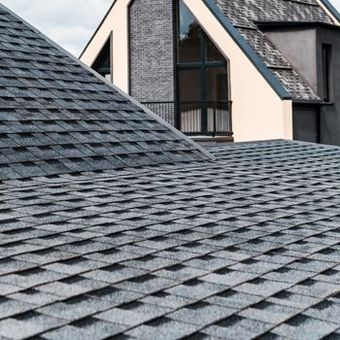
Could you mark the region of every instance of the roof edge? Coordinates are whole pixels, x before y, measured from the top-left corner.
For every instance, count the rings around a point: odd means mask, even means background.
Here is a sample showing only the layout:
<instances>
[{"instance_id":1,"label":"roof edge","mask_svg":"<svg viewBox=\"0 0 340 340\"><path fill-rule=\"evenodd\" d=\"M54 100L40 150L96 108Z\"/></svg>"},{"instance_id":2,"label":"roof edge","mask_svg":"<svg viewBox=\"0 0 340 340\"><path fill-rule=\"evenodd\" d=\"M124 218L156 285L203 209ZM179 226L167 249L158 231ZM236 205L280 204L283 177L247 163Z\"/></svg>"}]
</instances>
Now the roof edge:
<instances>
[{"instance_id":1,"label":"roof edge","mask_svg":"<svg viewBox=\"0 0 340 340\"><path fill-rule=\"evenodd\" d=\"M308 105L323 106L327 104L323 100L319 99L321 100L314 99L314 100L303 99L297 98L298 99L293 99L293 104L302 105Z\"/></svg>"},{"instance_id":2,"label":"roof edge","mask_svg":"<svg viewBox=\"0 0 340 340\"><path fill-rule=\"evenodd\" d=\"M218 20L241 49L247 56L251 61L256 68L266 80L273 89L282 100L291 100L292 96L284 87L281 83L274 75L264 63L261 59L247 42L237 30L228 18L221 11L213 0L202 0L214 16Z\"/></svg>"},{"instance_id":3,"label":"roof edge","mask_svg":"<svg viewBox=\"0 0 340 340\"><path fill-rule=\"evenodd\" d=\"M187 136L157 115L144 106L135 99L130 96L125 92L106 79L100 75L90 67L76 57L68 51L52 40L31 24L4 5L0 2L0 8L2 7L7 11L13 16L22 22L28 27L32 29L35 32L43 39L60 51L79 64L84 68L91 73L98 79L107 85L120 94L133 104L139 108L147 114L159 122L180 137L185 140L189 142L193 147L201 152L211 160L215 160L214 156L200 145Z\"/></svg>"},{"instance_id":4,"label":"roof edge","mask_svg":"<svg viewBox=\"0 0 340 340\"><path fill-rule=\"evenodd\" d=\"M320 0L320 1L334 17L337 19L338 23L339 25L340 23L340 14L338 10L331 4L329 0Z\"/></svg>"},{"instance_id":5,"label":"roof edge","mask_svg":"<svg viewBox=\"0 0 340 340\"><path fill-rule=\"evenodd\" d=\"M332 24L320 22L307 22L299 21L301 22L295 21L297 22L285 21L257 21L255 22L258 27L262 29L269 29L278 28L276 29L285 28L306 28L313 29L323 27L321 28L326 28L330 29L339 30L340 26Z\"/></svg>"},{"instance_id":6,"label":"roof edge","mask_svg":"<svg viewBox=\"0 0 340 340\"><path fill-rule=\"evenodd\" d=\"M114 0L113 2L107 11L103 18L100 22L96 29L83 49L78 58L79 59L81 59L87 49L102 26L105 21L110 13L112 9L118 0Z\"/></svg>"}]
</instances>

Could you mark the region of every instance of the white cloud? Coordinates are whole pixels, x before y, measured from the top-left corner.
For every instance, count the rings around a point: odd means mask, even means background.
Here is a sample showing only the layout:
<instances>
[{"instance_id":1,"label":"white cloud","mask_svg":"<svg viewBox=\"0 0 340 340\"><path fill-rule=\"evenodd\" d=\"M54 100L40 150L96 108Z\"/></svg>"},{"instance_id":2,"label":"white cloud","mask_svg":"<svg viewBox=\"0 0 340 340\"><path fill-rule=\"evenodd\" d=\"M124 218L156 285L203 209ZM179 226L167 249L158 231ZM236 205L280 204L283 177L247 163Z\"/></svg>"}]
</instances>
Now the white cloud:
<instances>
[{"instance_id":1,"label":"white cloud","mask_svg":"<svg viewBox=\"0 0 340 340\"><path fill-rule=\"evenodd\" d=\"M112 0L19 0L1 0L2 3L41 31L50 38L75 55L78 56L102 19L112 2Z\"/></svg>"}]
</instances>

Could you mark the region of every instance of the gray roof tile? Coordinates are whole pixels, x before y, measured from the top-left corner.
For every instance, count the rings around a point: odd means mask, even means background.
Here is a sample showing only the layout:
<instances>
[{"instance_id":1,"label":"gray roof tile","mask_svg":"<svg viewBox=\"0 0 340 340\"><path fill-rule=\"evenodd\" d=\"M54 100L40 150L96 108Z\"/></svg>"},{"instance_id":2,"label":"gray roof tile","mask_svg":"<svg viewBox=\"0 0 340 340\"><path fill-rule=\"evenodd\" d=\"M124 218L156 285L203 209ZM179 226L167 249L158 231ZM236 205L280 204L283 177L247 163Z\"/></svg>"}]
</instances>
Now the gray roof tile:
<instances>
[{"instance_id":1,"label":"gray roof tile","mask_svg":"<svg viewBox=\"0 0 340 340\"><path fill-rule=\"evenodd\" d=\"M289 320L285 323L279 326L273 330L273 333L278 335L302 339L319 339L324 337L330 334L338 329L338 325L334 324L330 322L326 322L308 317L303 314L301 314Z\"/></svg>"},{"instance_id":2,"label":"gray roof tile","mask_svg":"<svg viewBox=\"0 0 340 340\"><path fill-rule=\"evenodd\" d=\"M73 339L86 339L91 340L95 338L102 339L120 334L127 328L124 325L107 322L94 318L86 318L71 325L67 325L56 329L50 332L44 333L43 338L46 339L53 339L57 340L63 339L67 340L72 338Z\"/></svg>"},{"instance_id":3,"label":"gray roof tile","mask_svg":"<svg viewBox=\"0 0 340 340\"><path fill-rule=\"evenodd\" d=\"M304 1L297 1L275 0L271 1L261 0L241 0L237 1L215 0L216 3L221 10L231 21L234 26L238 29L240 33L261 58L291 95L296 99L319 99L315 92L294 67L258 27L258 22L299 22L334 24L331 18L316 0Z\"/></svg>"},{"instance_id":4,"label":"gray roof tile","mask_svg":"<svg viewBox=\"0 0 340 340\"><path fill-rule=\"evenodd\" d=\"M232 339L249 339L257 337L262 335L272 327L270 324L263 323L258 321L251 320L246 318L243 318L237 315L234 315L229 317L222 320L214 325L210 326L203 330L203 332L214 337Z\"/></svg>"},{"instance_id":5,"label":"gray roof tile","mask_svg":"<svg viewBox=\"0 0 340 340\"><path fill-rule=\"evenodd\" d=\"M0 10L0 32L2 38L0 42L1 68L0 72L2 88L0 92L0 179L23 178L86 171L106 170L157 164L209 160L209 155L183 135L176 131L151 113L146 112L137 104L99 77L14 14L1 5ZM174 142L175 148L168 142Z\"/></svg>"},{"instance_id":6,"label":"gray roof tile","mask_svg":"<svg viewBox=\"0 0 340 340\"><path fill-rule=\"evenodd\" d=\"M205 163L195 163L133 168L127 168L123 171L84 172L59 176L30 178L23 180L5 180L0 183L0 286L2 297L0 301L0 337L18 339L30 337L48 339L154 338L223 339L249 339L257 337L272 339L338 337L340 325L339 318L340 295L339 286L339 174L340 148L285 141L268 141L226 145L210 149L217 159L207 167Z\"/></svg>"},{"instance_id":7,"label":"gray roof tile","mask_svg":"<svg viewBox=\"0 0 340 340\"><path fill-rule=\"evenodd\" d=\"M202 326L202 324L210 324L218 321L230 316L230 315L234 314L235 310L229 308L216 305L212 305L208 303L204 302L196 302L198 303L191 304L175 312L168 315L169 318L182 322L199 326Z\"/></svg>"}]
</instances>

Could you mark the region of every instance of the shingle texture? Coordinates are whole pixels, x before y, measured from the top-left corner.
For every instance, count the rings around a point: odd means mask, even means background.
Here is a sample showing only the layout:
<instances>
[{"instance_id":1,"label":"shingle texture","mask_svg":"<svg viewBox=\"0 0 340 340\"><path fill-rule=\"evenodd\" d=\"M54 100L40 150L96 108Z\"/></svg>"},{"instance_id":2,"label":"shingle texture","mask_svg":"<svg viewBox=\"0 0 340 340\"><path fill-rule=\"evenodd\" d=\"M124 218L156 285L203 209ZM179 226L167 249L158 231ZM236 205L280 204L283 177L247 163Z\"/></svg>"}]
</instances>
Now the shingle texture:
<instances>
[{"instance_id":1,"label":"shingle texture","mask_svg":"<svg viewBox=\"0 0 340 340\"><path fill-rule=\"evenodd\" d=\"M340 213L340 148L293 142L276 141L233 145L210 149L217 159L207 162L194 162L204 157L197 147L138 108L123 96L102 82L1 7L0 14L0 41L2 94L0 159L1 163L0 200L0 339L9 339L204 339L298 338L303 339L340 338ZM107 149L108 145L94 146L92 141L109 132L117 136L117 150ZM170 148L155 152L153 162L143 162L144 157L150 157L147 147L149 136L159 135L153 146ZM111 164L118 155L126 161L124 169ZM90 151L90 163L82 154ZM58 168L51 160L59 159ZM119 147L128 150L120 154Z\"/></svg>"},{"instance_id":2,"label":"shingle texture","mask_svg":"<svg viewBox=\"0 0 340 340\"><path fill-rule=\"evenodd\" d=\"M0 186L0 336L6 339L36 338L41 339L101 339L105 338L170 339L252 339L258 337L262 339L338 339L340 334L340 214L340 193L340 148L292 142L273 141L268 142L231 145L212 149L217 159L208 166L201 164L169 165L81 174L77 176L34 177L25 181L6 180Z\"/></svg>"},{"instance_id":3,"label":"shingle texture","mask_svg":"<svg viewBox=\"0 0 340 340\"><path fill-rule=\"evenodd\" d=\"M266 65L271 69L274 74L281 82L294 99L319 99L315 92L299 73L292 65L257 26L257 22L307 22L333 24L332 20L319 4L316 0L251 0L239 0L235 1L223 0L214 0L221 10L231 21L241 34L263 60Z\"/></svg>"},{"instance_id":4,"label":"shingle texture","mask_svg":"<svg viewBox=\"0 0 340 340\"><path fill-rule=\"evenodd\" d=\"M200 160L208 158L191 141L179 133L172 130L163 123L144 111L88 70L77 61L11 13L4 7L0 5L0 178L20 178L35 175L48 175L92 170L111 169L132 166Z\"/></svg>"}]
</instances>

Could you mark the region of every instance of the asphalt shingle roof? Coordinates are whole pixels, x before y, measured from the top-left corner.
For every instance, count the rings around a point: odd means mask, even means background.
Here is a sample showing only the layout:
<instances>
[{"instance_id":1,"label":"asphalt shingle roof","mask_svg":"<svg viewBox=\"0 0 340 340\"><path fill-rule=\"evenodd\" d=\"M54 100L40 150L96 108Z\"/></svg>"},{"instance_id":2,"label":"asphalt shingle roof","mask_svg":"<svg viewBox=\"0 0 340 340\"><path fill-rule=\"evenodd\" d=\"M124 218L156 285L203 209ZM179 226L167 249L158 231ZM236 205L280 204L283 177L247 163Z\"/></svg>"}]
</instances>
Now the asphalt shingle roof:
<instances>
[{"instance_id":1,"label":"asphalt shingle roof","mask_svg":"<svg viewBox=\"0 0 340 340\"><path fill-rule=\"evenodd\" d=\"M110 337L138 339L178 339L186 336L190 339L248 339L260 336L264 338L335 339L340 336L340 191L340 148L294 142L275 141L232 145L211 149L218 159L210 164L200 163L133 168L55 177L36 177L31 179L3 181L0 188L0 334L5 340L33 337L41 339L100 339Z\"/></svg>"},{"instance_id":2,"label":"asphalt shingle roof","mask_svg":"<svg viewBox=\"0 0 340 340\"><path fill-rule=\"evenodd\" d=\"M216 159L210 158L194 144L145 112L124 96L97 78L0 6L0 69L2 86L0 130L0 339L179 339L201 339L296 338L303 339L340 338L340 190L340 148L294 142L276 141L229 145L211 149ZM109 162L124 158L124 168ZM153 155L146 145L152 142L157 151ZM109 159L99 167L94 160ZM144 162L144 156L154 160Z\"/></svg>"},{"instance_id":3,"label":"asphalt shingle roof","mask_svg":"<svg viewBox=\"0 0 340 340\"><path fill-rule=\"evenodd\" d=\"M133 166L180 162L208 159L209 157L186 137L168 126L153 115L145 112L140 107L92 72L19 18L0 4L0 179L30 177L34 175L48 175L93 170L110 169Z\"/></svg>"},{"instance_id":4,"label":"asphalt shingle roof","mask_svg":"<svg viewBox=\"0 0 340 340\"><path fill-rule=\"evenodd\" d=\"M320 99L315 92L302 76L259 28L257 24L263 22L303 22L312 23L335 24L332 20L319 4L316 0L239 0L235 1L223 0L214 0L221 10L231 21L241 34L263 60L266 65L271 69L274 74L281 82L294 99L312 100L316 100Z\"/></svg>"}]
</instances>

